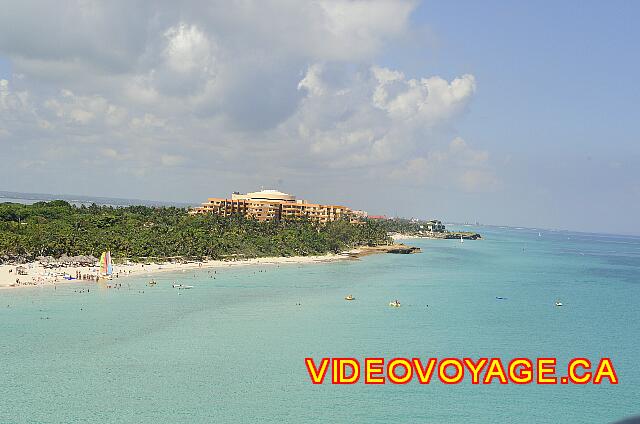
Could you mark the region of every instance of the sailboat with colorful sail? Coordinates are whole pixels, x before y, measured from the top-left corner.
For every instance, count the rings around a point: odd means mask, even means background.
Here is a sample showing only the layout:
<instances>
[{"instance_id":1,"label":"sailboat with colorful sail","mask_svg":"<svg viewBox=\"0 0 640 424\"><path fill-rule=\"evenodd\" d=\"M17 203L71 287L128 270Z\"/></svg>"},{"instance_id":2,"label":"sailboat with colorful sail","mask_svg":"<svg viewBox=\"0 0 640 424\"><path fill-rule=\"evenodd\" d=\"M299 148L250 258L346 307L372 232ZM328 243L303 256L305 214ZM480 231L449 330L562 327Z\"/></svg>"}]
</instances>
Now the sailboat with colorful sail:
<instances>
[{"instance_id":1,"label":"sailboat with colorful sail","mask_svg":"<svg viewBox=\"0 0 640 424\"><path fill-rule=\"evenodd\" d=\"M101 254L100 260L100 275L106 278L111 278L113 271L112 263L110 251L106 251Z\"/></svg>"}]
</instances>

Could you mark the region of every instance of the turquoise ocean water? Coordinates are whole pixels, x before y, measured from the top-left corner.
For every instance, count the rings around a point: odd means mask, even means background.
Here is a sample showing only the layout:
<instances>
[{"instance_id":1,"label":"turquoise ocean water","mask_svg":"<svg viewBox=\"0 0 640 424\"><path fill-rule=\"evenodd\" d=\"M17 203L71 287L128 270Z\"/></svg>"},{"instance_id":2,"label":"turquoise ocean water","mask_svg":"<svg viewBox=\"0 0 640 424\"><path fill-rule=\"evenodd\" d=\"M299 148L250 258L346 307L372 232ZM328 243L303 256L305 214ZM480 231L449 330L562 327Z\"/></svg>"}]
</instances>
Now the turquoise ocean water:
<instances>
[{"instance_id":1,"label":"turquoise ocean water","mask_svg":"<svg viewBox=\"0 0 640 424\"><path fill-rule=\"evenodd\" d=\"M121 279L122 290L91 289L90 293L76 293L77 285L0 291L0 423L215 423L314 423L318 422L381 423L512 423L605 423L640 413L640 237L613 236L541 231L481 227L485 240L460 242L453 240L409 240L424 251L416 255L375 255L356 261L313 265L259 266L217 271L215 281L207 270L174 274L155 274L156 288L145 287L149 276ZM304 363L306 356L405 357L557 357L561 364L574 356L611 357L620 380L620 385L554 385L471 385L467 378L461 385L444 385L435 379L431 384L383 385L311 385ZM179 291L170 287L174 280L195 286L193 290ZM404 305L396 310L387 304L397 298ZM344 302L346 294L354 294L356 302ZM554 308L555 299L561 299L565 307Z\"/></svg>"}]
</instances>

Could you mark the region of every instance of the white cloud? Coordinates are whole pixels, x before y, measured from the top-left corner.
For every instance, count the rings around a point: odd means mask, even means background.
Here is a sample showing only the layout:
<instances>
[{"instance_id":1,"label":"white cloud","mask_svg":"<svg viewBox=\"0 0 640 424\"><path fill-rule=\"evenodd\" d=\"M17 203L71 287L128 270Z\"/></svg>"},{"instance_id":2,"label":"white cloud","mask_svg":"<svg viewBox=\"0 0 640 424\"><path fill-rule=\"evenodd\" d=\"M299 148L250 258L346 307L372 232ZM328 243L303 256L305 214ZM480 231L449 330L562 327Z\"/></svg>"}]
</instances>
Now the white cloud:
<instances>
[{"instance_id":1,"label":"white cloud","mask_svg":"<svg viewBox=\"0 0 640 424\"><path fill-rule=\"evenodd\" d=\"M163 53L166 61L169 68L177 73L188 74L195 72L210 72L212 64L212 46L205 34L194 25L189 25L181 23L168 29L164 35L168 41Z\"/></svg>"},{"instance_id":2,"label":"white cloud","mask_svg":"<svg viewBox=\"0 0 640 424\"><path fill-rule=\"evenodd\" d=\"M455 79L450 83L439 77L408 79L399 71L373 66L368 70L360 72L344 71L335 76L336 72L314 63L297 87L307 93L298 111L283 127L293 132L303 142L309 143L311 151L331 167L348 167L390 163L427 148L431 140L433 130L445 125L464 111L475 90L475 78L470 74Z\"/></svg>"},{"instance_id":3,"label":"white cloud","mask_svg":"<svg viewBox=\"0 0 640 424\"><path fill-rule=\"evenodd\" d=\"M437 186L469 192L477 192L490 191L499 187L500 183L489 161L489 155L487 151L475 150L468 145L461 137L456 137L449 144L446 149L434 150L429 151L426 155L411 158L389 173L392 178L429 186Z\"/></svg>"},{"instance_id":4,"label":"white cloud","mask_svg":"<svg viewBox=\"0 0 640 424\"><path fill-rule=\"evenodd\" d=\"M87 110L79 109L72 109L68 114L73 121L80 123L85 124L91 121L95 116L93 112Z\"/></svg>"},{"instance_id":5,"label":"white cloud","mask_svg":"<svg viewBox=\"0 0 640 424\"><path fill-rule=\"evenodd\" d=\"M24 112L30 109L29 104L29 93L26 91L20 91L16 92L11 89L9 81L5 79L0 79L0 111L15 112Z\"/></svg>"},{"instance_id":6,"label":"white cloud","mask_svg":"<svg viewBox=\"0 0 640 424\"><path fill-rule=\"evenodd\" d=\"M127 110L125 108L111 104L109 104L106 111L105 116L105 121L107 125L114 127L120 126L126 121L128 114Z\"/></svg>"},{"instance_id":7,"label":"white cloud","mask_svg":"<svg viewBox=\"0 0 640 424\"><path fill-rule=\"evenodd\" d=\"M137 75L126 81L123 85L123 92L124 96L127 100L138 104L147 105L151 105L160 100L160 95L157 90L152 86L153 82L155 71L151 70L147 75Z\"/></svg>"},{"instance_id":8,"label":"white cloud","mask_svg":"<svg viewBox=\"0 0 640 424\"><path fill-rule=\"evenodd\" d=\"M464 109L475 91L475 79L473 75L466 74L449 82L437 76L419 79L406 79L402 73L384 68L373 67L372 72L378 83L373 96L374 104L378 107L386 111L394 118L407 120L420 119L426 124L435 123L448 118Z\"/></svg>"},{"instance_id":9,"label":"white cloud","mask_svg":"<svg viewBox=\"0 0 640 424\"><path fill-rule=\"evenodd\" d=\"M0 50L8 57L15 73L11 80L0 80L0 134L4 145L26 143L47 163L46 151L51 148L79 164L85 157L93 170L104 165L104 157L132 168L145 178L167 166L175 167L189 162L188 168L201 173L194 182L210 180L227 172L239 172L238 164L261 175L278 172L314 177L318 173L343 176L361 175L364 168L370 174L386 176L400 169L419 176L424 168L429 179L447 167L433 165L456 156L456 163L476 163L460 173L460 187L487 184L477 172L489 169L487 153L457 141L444 150L440 146L473 99L477 82L471 73L447 80L438 76L408 77L401 70L375 65L390 41L402 39L410 28L410 15L417 5L415 1L318 0L304 3L297 0L251 0L236 2L216 0L193 8L193 4L113 1L106 3L76 2L52 5L20 4L0 16ZM55 14L60 20L44 19ZM36 5L41 13L31 13Z\"/></svg>"},{"instance_id":10,"label":"white cloud","mask_svg":"<svg viewBox=\"0 0 640 424\"><path fill-rule=\"evenodd\" d=\"M298 87L299 90L306 89L309 93L310 96L321 96L325 94L326 90L325 84L323 82L321 77L322 67L320 64L314 64L309 67L306 73L305 77L299 82Z\"/></svg>"},{"instance_id":11,"label":"white cloud","mask_svg":"<svg viewBox=\"0 0 640 424\"><path fill-rule=\"evenodd\" d=\"M131 120L131 128L135 129L139 129L160 128L165 127L166 121L150 113L146 113L141 117L136 117Z\"/></svg>"},{"instance_id":12,"label":"white cloud","mask_svg":"<svg viewBox=\"0 0 640 424\"><path fill-rule=\"evenodd\" d=\"M484 192L496 189L500 183L494 173L486 170L480 170L477 169L473 170L467 170L463 172L458 181L463 190L470 192Z\"/></svg>"},{"instance_id":13,"label":"white cloud","mask_svg":"<svg viewBox=\"0 0 640 424\"><path fill-rule=\"evenodd\" d=\"M57 123L59 126L64 125L79 125L86 126L90 124L94 124L99 127L104 125L115 126L122 124L126 120L127 112L124 108L111 103L104 97L100 95L88 95L90 96L77 95L69 89L62 89L58 96L52 97L43 101L44 111L48 111L51 115L49 117L50 123Z\"/></svg>"},{"instance_id":14,"label":"white cloud","mask_svg":"<svg viewBox=\"0 0 640 424\"><path fill-rule=\"evenodd\" d=\"M161 156L161 161L163 165L170 166L177 166L182 164L185 162L185 158L179 155L175 155L165 154Z\"/></svg>"},{"instance_id":15,"label":"white cloud","mask_svg":"<svg viewBox=\"0 0 640 424\"><path fill-rule=\"evenodd\" d=\"M330 60L337 60L354 59L353 55L362 56L371 55L380 48L382 42L387 38L400 36L406 31L408 18L415 6L415 1L399 1L389 0L377 1L357 0L353 1L323 0L318 2L325 18L322 37L315 46L320 57Z\"/></svg>"}]
</instances>

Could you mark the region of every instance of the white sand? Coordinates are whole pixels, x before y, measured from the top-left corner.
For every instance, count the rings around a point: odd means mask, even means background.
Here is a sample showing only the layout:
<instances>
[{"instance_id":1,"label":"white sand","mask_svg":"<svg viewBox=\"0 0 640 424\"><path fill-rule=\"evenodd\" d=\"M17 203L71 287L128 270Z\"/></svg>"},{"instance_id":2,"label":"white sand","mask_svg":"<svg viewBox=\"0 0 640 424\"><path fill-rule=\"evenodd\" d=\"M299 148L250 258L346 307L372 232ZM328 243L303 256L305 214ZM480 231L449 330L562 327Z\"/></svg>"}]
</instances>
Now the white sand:
<instances>
[{"instance_id":1,"label":"white sand","mask_svg":"<svg viewBox=\"0 0 640 424\"><path fill-rule=\"evenodd\" d=\"M137 275L150 273L208 268L226 268L239 266L254 265L303 264L344 260L345 255L326 254L328 255L289 257L270 257L230 261L223 261L219 260L187 263L152 263L151 265L137 264L113 265L114 281L117 274L119 279L131 275ZM77 272L83 275L97 276L99 272L98 266L84 267L72 267L46 268L37 262L21 265L27 269L27 275L17 275L17 265L0 265L0 289L40 286L67 283L74 283L85 282L82 280L66 280L64 276L76 277Z\"/></svg>"},{"instance_id":2,"label":"white sand","mask_svg":"<svg viewBox=\"0 0 640 424\"><path fill-rule=\"evenodd\" d=\"M392 240L396 241L400 240L415 239L429 238L426 236L422 236L412 235L400 233L395 233L391 235Z\"/></svg>"}]
</instances>

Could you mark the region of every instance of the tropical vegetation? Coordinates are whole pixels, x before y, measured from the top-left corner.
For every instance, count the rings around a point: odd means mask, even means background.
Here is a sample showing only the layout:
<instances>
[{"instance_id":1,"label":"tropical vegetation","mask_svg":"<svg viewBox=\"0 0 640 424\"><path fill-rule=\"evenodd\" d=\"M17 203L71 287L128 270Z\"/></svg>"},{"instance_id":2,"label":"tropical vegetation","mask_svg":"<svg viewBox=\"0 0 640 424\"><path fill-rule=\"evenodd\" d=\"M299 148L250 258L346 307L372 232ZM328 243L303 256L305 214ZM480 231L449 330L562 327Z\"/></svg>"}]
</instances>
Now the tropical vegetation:
<instances>
[{"instance_id":1,"label":"tropical vegetation","mask_svg":"<svg viewBox=\"0 0 640 424\"><path fill-rule=\"evenodd\" d=\"M222 217L211 214L191 216L183 208L138 206L118 207L91 205L76 206L61 200L26 205L11 203L0 203L0 262L33 260L42 256L59 256L97 255L108 249L116 260L144 261L174 258L188 259L309 255L340 251L360 245L376 245L388 243L387 228L383 222L371 221L354 224L345 220L322 224L304 220L276 222L260 222L240 216Z\"/></svg>"}]
</instances>

